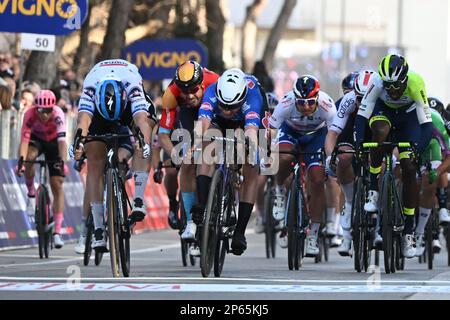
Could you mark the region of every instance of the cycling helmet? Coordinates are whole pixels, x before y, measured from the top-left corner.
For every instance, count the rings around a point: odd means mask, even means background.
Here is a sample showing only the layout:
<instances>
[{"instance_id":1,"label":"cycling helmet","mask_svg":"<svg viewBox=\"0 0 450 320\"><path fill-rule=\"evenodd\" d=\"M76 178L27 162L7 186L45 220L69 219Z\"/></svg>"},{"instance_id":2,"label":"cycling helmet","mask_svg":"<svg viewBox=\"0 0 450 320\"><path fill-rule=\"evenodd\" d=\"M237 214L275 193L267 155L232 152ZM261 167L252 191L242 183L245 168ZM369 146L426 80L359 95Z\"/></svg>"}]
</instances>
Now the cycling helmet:
<instances>
[{"instance_id":1,"label":"cycling helmet","mask_svg":"<svg viewBox=\"0 0 450 320\"><path fill-rule=\"evenodd\" d=\"M197 62L189 60L183 63L177 68L174 81L177 86L182 90L186 90L201 84L203 80L203 70L201 66Z\"/></svg>"},{"instance_id":2,"label":"cycling helmet","mask_svg":"<svg viewBox=\"0 0 450 320\"><path fill-rule=\"evenodd\" d=\"M429 106L439 112L439 114L442 114L445 109L443 104L438 98L432 97L428 97L428 102Z\"/></svg>"},{"instance_id":3,"label":"cycling helmet","mask_svg":"<svg viewBox=\"0 0 450 320\"><path fill-rule=\"evenodd\" d=\"M52 108L56 105L56 97L52 90L40 90L37 94L35 98L34 103L37 108L51 109Z\"/></svg>"},{"instance_id":4,"label":"cycling helmet","mask_svg":"<svg viewBox=\"0 0 450 320\"><path fill-rule=\"evenodd\" d=\"M382 58L378 66L378 72L384 82L404 82L407 77L409 67L404 57L400 55L394 54L390 54Z\"/></svg>"},{"instance_id":5,"label":"cycling helmet","mask_svg":"<svg viewBox=\"0 0 450 320\"><path fill-rule=\"evenodd\" d=\"M279 101L277 97L274 93L270 92L268 93L266 93L267 103L268 101L268 106L269 110L272 110L278 105Z\"/></svg>"},{"instance_id":6,"label":"cycling helmet","mask_svg":"<svg viewBox=\"0 0 450 320\"><path fill-rule=\"evenodd\" d=\"M309 75L303 75L298 78L295 82L293 90L295 95L297 99L306 99L315 97L318 95L320 87L318 79L313 76Z\"/></svg>"},{"instance_id":7,"label":"cycling helmet","mask_svg":"<svg viewBox=\"0 0 450 320\"><path fill-rule=\"evenodd\" d=\"M101 80L97 85L95 93L95 104L98 111L104 119L111 121L119 120L121 115L125 109L127 100L127 95L121 80L114 75L108 75Z\"/></svg>"},{"instance_id":8,"label":"cycling helmet","mask_svg":"<svg viewBox=\"0 0 450 320\"><path fill-rule=\"evenodd\" d=\"M361 70L357 75L354 81L354 88L356 95L361 97L365 95L369 88L370 79L374 76L375 72L371 70Z\"/></svg>"},{"instance_id":9,"label":"cycling helmet","mask_svg":"<svg viewBox=\"0 0 450 320\"><path fill-rule=\"evenodd\" d=\"M359 73L356 71L350 73L342 80L341 85L342 90L345 94L346 91L350 91L354 89L354 82Z\"/></svg>"},{"instance_id":10,"label":"cycling helmet","mask_svg":"<svg viewBox=\"0 0 450 320\"><path fill-rule=\"evenodd\" d=\"M242 106L245 101L248 89L247 84L247 80L243 71L237 68L233 68L225 71L222 75L217 82L215 94L218 100L219 104L222 108L230 110L238 108Z\"/></svg>"}]
</instances>

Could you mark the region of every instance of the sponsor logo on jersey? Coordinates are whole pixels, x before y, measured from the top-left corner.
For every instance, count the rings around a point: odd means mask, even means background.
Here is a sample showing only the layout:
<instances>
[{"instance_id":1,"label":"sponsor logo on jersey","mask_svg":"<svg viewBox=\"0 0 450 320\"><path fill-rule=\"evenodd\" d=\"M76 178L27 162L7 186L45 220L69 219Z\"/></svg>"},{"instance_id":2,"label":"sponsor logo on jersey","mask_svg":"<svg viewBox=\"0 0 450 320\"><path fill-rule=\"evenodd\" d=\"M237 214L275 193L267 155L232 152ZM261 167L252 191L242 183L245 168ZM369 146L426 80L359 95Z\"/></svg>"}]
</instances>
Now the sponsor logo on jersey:
<instances>
[{"instance_id":1,"label":"sponsor logo on jersey","mask_svg":"<svg viewBox=\"0 0 450 320\"><path fill-rule=\"evenodd\" d=\"M243 113L244 112L245 112L249 110L250 109L250 105L246 103L245 102L241 109Z\"/></svg>"},{"instance_id":2,"label":"sponsor logo on jersey","mask_svg":"<svg viewBox=\"0 0 450 320\"><path fill-rule=\"evenodd\" d=\"M249 89L253 89L255 86L255 84L253 80L249 79L247 79L247 84Z\"/></svg>"},{"instance_id":3,"label":"sponsor logo on jersey","mask_svg":"<svg viewBox=\"0 0 450 320\"><path fill-rule=\"evenodd\" d=\"M90 87L89 88L85 88L83 91L83 93L90 97L91 98L93 97L95 93L95 89Z\"/></svg>"},{"instance_id":4,"label":"sponsor logo on jersey","mask_svg":"<svg viewBox=\"0 0 450 320\"><path fill-rule=\"evenodd\" d=\"M264 128L268 129L269 127L269 120L270 116L271 116L269 112L266 111L265 114L264 118L261 121L261 122L264 127Z\"/></svg>"},{"instance_id":5,"label":"sponsor logo on jersey","mask_svg":"<svg viewBox=\"0 0 450 320\"><path fill-rule=\"evenodd\" d=\"M348 108L350 108L355 102L355 100L350 98L351 99L347 99L343 105L342 102L338 110L337 115L340 119L344 118L346 112Z\"/></svg>"},{"instance_id":6,"label":"sponsor logo on jersey","mask_svg":"<svg viewBox=\"0 0 450 320\"><path fill-rule=\"evenodd\" d=\"M424 104L426 105L427 103L427 99L425 94L423 90L420 90L420 94L422 98Z\"/></svg>"},{"instance_id":7,"label":"sponsor logo on jersey","mask_svg":"<svg viewBox=\"0 0 450 320\"><path fill-rule=\"evenodd\" d=\"M130 98L141 97L142 95L142 90L140 88L136 87L132 89L129 94Z\"/></svg>"},{"instance_id":8,"label":"sponsor logo on jersey","mask_svg":"<svg viewBox=\"0 0 450 320\"><path fill-rule=\"evenodd\" d=\"M208 102L204 102L201 106L200 109L207 111L213 111L213 109L212 105Z\"/></svg>"},{"instance_id":9,"label":"sponsor logo on jersey","mask_svg":"<svg viewBox=\"0 0 450 320\"><path fill-rule=\"evenodd\" d=\"M129 64L128 62L120 60L108 60L100 63L100 67L115 66L128 66Z\"/></svg>"},{"instance_id":10,"label":"sponsor logo on jersey","mask_svg":"<svg viewBox=\"0 0 450 320\"><path fill-rule=\"evenodd\" d=\"M369 96L369 95L375 86L373 83L369 88L365 95L365 97Z\"/></svg>"},{"instance_id":11,"label":"sponsor logo on jersey","mask_svg":"<svg viewBox=\"0 0 450 320\"><path fill-rule=\"evenodd\" d=\"M247 113L247 115L245 117L246 120L251 119L259 119L260 117L258 113L252 111L252 112Z\"/></svg>"},{"instance_id":12,"label":"sponsor logo on jersey","mask_svg":"<svg viewBox=\"0 0 450 320\"><path fill-rule=\"evenodd\" d=\"M56 116L58 117L55 117L54 121L57 126L62 126L63 124L63 122L60 116Z\"/></svg>"}]
</instances>

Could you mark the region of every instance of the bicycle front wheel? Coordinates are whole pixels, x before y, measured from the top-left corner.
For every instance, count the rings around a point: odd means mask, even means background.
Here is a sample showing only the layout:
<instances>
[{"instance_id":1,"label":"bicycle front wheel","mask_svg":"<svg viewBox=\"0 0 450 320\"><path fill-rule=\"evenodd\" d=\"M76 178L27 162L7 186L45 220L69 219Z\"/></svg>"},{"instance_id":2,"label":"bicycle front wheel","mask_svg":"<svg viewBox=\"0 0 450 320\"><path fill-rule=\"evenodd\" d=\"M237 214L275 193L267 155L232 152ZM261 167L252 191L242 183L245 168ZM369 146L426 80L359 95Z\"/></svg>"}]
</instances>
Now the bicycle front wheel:
<instances>
[{"instance_id":1,"label":"bicycle front wheel","mask_svg":"<svg viewBox=\"0 0 450 320\"><path fill-rule=\"evenodd\" d=\"M131 234L129 225L128 220L128 215L127 196L126 192L125 187L122 180L119 175L115 175L115 187L117 190L117 196L119 207L118 205L119 210L117 212L117 221L116 225L118 232L119 247L121 266L124 277L129 277L130 269L130 240Z\"/></svg>"},{"instance_id":2,"label":"bicycle front wheel","mask_svg":"<svg viewBox=\"0 0 450 320\"><path fill-rule=\"evenodd\" d=\"M117 212L119 205L116 197L115 186L115 180L116 174L113 169L108 169L106 176L106 183L107 191L106 198L107 206L106 204L107 216L108 237L109 247L110 259L113 277L119 277L120 275L119 265L120 261L119 244L118 234L119 230L116 230L117 222Z\"/></svg>"},{"instance_id":3,"label":"bicycle front wheel","mask_svg":"<svg viewBox=\"0 0 450 320\"><path fill-rule=\"evenodd\" d=\"M219 230L219 219L221 208L222 193L221 191L223 178L222 171L216 170L211 182L211 187L209 192L202 232L201 247L201 255L200 262L201 272L203 277L208 277L213 265L218 238Z\"/></svg>"},{"instance_id":4,"label":"bicycle front wheel","mask_svg":"<svg viewBox=\"0 0 450 320\"><path fill-rule=\"evenodd\" d=\"M89 212L86 222L86 236L85 245L84 258L83 260L84 266L87 266L89 263L92 251L92 238L94 230L93 219L92 214L93 213Z\"/></svg>"}]
</instances>

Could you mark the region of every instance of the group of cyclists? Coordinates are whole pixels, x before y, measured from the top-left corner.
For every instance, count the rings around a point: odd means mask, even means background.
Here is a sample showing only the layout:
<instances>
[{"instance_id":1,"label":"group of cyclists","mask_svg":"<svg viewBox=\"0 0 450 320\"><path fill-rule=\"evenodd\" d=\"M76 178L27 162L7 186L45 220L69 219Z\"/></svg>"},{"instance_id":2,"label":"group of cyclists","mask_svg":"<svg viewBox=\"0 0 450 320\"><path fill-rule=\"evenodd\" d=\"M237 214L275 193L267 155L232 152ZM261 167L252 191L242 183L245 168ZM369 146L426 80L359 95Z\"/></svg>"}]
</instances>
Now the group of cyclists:
<instances>
[{"instance_id":1,"label":"group of cyclists","mask_svg":"<svg viewBox=\"0 0 450 320\"><path fill-rule=\"evenodd\" d=\"M164 182L169 200L168 225L178 229L177 216L181 204L186 216L186 223L180 232L182 239L191 243L190 254L199 255L200 249L196 241L197 227L202 224L216 161L194 161L199 151L206 151L214 142L207 138L210 131L226 136L227 130L243 130L248 145L258 145L259 131L264 130L273 150L277 150L278 171L274 175L275 186L272 213L281 230L285 229L287 189L292 172L291 163L297 151L316 153L301 160L306 167L305 185L310 222L305 251L307 257L319 255L318 236L324 224L328 235L336 236L341 226L343 238L337 251L343 256L352 256L352 207L355 177L355 155L350 153L335 154L336 150L353 150L358 154L364 141L410 141L415 148L398 148L396 155L401 171L403 212L405 223L400 245L403 257L410 258L422 255L424 250L424 228L437 199L440 223L449 224L450 216L447 207L447 173L450 163L449 137L447 131L447 114L441 100L427 96L424 78L410 70L404 56L389 53L379 61L378 70L361 70L350 73L342 82L343 96L335 102L327 93L321 90L319 80L313 75L301 75L295 81L291 90L279 101L274 93L266 93L256 77L236 68L227 69L221 76L193 61L186 61L177 68L173 79L163 94L161 116L158 121L154 104L144 90L142 77L134 64L118 59L101 61L86 76L79 105L77 130L81 129L82 136L92 136L110 133L143 133L144 143L141 147L132 137L119 140L119 160L125 171L131 170L135 187L132 210L129 216L130 225L143 220L147 211L144 195L151 167L155 168L160 160L160 149L164 154L162 161L166 164ZM62 188L67 150L65 139L64 114L56 104L55 95L49 90L43 90L35 97L35 107L25 113L19 157L32 161L43 152L47 159L61 161L50 167L50 182L54 198L53 207L55 226L54 242L57 249L63 246L60 231L63 218L63 195ZM68 146L69 156L77 161L86 156L88 164L81 235L74 251L84 253L86 237L85 219L91 211L94 221L94 238L91 247L100 252L107 252L105 228L103 194L104 187L103 170L107 156L105 142L91 138L88 143ZM231 244L231 253L241 256L247 248L245 232L256 202L260 198L265 177L261 175L262 157L258 153L247 158L241 169L242 183L239 189L236 223ZM380 176L383 165L383 150L381 146L370 152L370 183L364 210L377 221ZM19 175L24 172L29 199L34 197L33 169L30 164L16 168ZM176 129L187 131L192 139L174 139ZM280 243L286 245L286 231L280 233ZM374 241L377 246L383 241L379 231ZM155 174L153 179L160 184L163 178ZM175 157L184 159L180 164L175 164ZM439 240L435 239L434 246L440 248ZM197 143L195 137L207 137ZM257 205L259 213L265 209ZM415 222L416 209L419 215Z\"/></svg>"}]
</instances>

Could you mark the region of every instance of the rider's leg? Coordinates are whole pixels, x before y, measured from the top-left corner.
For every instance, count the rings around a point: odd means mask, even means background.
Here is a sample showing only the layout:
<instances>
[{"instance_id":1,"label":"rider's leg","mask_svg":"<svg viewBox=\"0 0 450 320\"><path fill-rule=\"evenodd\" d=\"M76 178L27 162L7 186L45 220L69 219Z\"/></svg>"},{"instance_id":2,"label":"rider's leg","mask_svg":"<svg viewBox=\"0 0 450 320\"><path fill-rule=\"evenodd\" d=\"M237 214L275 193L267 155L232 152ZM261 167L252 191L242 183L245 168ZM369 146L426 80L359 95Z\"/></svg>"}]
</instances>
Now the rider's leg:
<instances>
[{"instance_id":1,"label":"rider's leg","mask_svg":"<svg viewBox=\"0 0 450 320\"><path fill-rule=\"evenodd\" d=\"M327 226L326 231L328 236L335 236L337 232L336 225L336 212L337 214L336 208L338 207L340 192L339 184L337 182L336 178L332 177L327 177L325 182L326 188L325 187L326 203L326 220Z\"/></svg>"},{"instance_id":2,"label":"rider's leg","mask_svg":"<svg viewBox=\"0 0 450 320\"><path fill-rule=\"evenodd\" d=\"M34 180L35 172L34 165L29 163L24 163L25 169L25 173L24 171L26 185L28 192L28 197L35 197L36 189L35 190ZM29 161L34 161L37 157L39 153L38 149L36 147L31 144L29 144L26 160Z\"/></svg>"},{"instance_id":3,"label":"rider's leg","mask_svg":"<svg viewBox=\"0 0 450 320\"><path fill-rule=\"evenodd\" d=\"M91 206L91 211L93 216L96 242L95 240L93 245L94 249L97 246L102 247L106 247L106 241L104 237L104 207L103 203L104 177L104 170L106 158L106 147L103 142L93 141L85 144L85 150L88 163L86 181L86 187L85 191L88 195L89 202Z\"/></svg>"},{"instance_id":4,"label":"rider's leg","mask_svg":"<svg viewBox=\"0 0 450 320\"><path fill-rule=\"evenodd\" d=\"M238 217L236 228L234 232L233 238L231 246L235 254L240 255L247 248L245 237L245 231L253 209L254 204L256 200L257 194L256 190L257 186L258 166L252 167L251 165L245 164L243 167L243 172L244 180L241 186L240 191L240 197Z\"/></svg>"},{"instance_id":5,"label":"rider's leg","mask_svg":"<svg viewBox=\"0 0 450 320\"><path fill-rule=\"evenodd\" d=\"M376 148L371 151L370 156L370 182L368 198L364 209L369 212L375 212L378 208L377 204L378 200L379 184L379 176L381 172L381 168L383 157L383 148ZM377 142L383 142L387 139L390 129L390 123L388 119L384 116L379 115L371 118L370 122L370 126L372 133L372 141Z\"/></svg>"}]
</instances>

